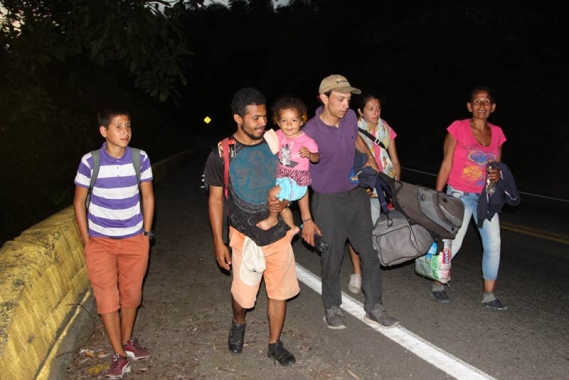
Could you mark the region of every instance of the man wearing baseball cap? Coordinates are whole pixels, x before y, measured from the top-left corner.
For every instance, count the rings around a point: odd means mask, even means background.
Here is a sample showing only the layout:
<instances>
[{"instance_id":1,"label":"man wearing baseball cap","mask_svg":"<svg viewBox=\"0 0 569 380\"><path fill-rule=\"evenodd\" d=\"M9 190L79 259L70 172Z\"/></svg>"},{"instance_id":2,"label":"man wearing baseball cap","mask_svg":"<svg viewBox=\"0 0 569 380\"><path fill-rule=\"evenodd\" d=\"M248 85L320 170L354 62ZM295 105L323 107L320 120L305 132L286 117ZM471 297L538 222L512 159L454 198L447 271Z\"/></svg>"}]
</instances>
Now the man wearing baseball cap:
<instances>
[{"instance_id":1,"label":"man wearing baseball cap","mask_svg":"<svg viewBox=\"0 0 569 380\"><path fill-rule=\"evenodd\" d=\"M371 233L373 228L369 203L369 196L364 188L353 184L349 179L350 173L353 166L356 149L368 155L368 164L378 170L376 163L367 146L358 133L357 116L349 107L352 94L361 94L360 90L352 86L343 75L330 75L321 81L318 98L322 105L316 111L316 115L308 121L302 131L317 142L320 152L320 161L316 164L310 164L310 175L312 179L313 200L311 212L307 195L299 203L303 225L302 236L309 245L314 245L314 233L320 234L322 240L328 243L328 251L321 256L322 272L322 300L325 308L324 321L330 329L344 329L346 325L340 307L342 303L342 290L340 280L340 271L347 239L360 255L363 278L362 288L365 296L364 309L366 313L364 321L389 328L399 325L399 320L388 315L382 303L382 282L379 259L372 244Z\"/></svg>"}]
</instances>

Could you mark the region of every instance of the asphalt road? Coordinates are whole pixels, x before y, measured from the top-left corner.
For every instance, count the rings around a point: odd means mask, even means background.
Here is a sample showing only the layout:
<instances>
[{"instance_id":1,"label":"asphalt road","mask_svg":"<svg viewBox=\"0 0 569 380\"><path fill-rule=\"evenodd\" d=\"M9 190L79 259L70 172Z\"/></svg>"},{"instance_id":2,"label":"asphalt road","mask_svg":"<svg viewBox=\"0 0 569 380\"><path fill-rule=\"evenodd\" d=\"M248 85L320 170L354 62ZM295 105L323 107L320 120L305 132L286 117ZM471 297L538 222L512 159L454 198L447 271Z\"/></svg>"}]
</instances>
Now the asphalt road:
<instances>
[{"instance_id":1,"label":"asphalt road","mask_svg":"<svg viewBox=\"0 0 569 380\"><path fill-rule=\"evenodd\" d=\"M569 278L569 230L568 221L569 203L523 197L521 206L514 210L506 210L501 216L509 227L502 230L502 262L496 295L511 308L505 312L493 312L480 305L481 289L481 248L474 229L469 232L461 251L453 262L450 305L438 304L430 298L428 281L416 275L412 263L383 269L384 303L391 314L400 319L401 327L388 330L370 327L363 321L362 296L349 293L347 287L351 266L347 254L342 271L347 330L329 330L322 320L323 309L319 293L320 257L297 239L293 244L301 283L301 294L290 301L282 341L296 355L297 364L289 368L280 367L266 356L268 333L265 292L261 289L257 306L249 313L245 350L240 356L231 355L227 349L227 334L231 319L230 294L230 277L219 270L214 258L207 216L207 199L200 187L200 171L203 166L203 156L198 158L156 186L157 207L155 243L152 248L150 266L144 289L144 298L135 329L136 334L154 353L149 361L133 363L133 372L124 379L485 379L560 379L569 377ZM90 335L58 358L72 361L62 373L52 373L52 379L100 378L109 357L91 358L85 352L107 352L111 349L95 314L87 323L77 328Z\"/></svg>"}]
</instances>

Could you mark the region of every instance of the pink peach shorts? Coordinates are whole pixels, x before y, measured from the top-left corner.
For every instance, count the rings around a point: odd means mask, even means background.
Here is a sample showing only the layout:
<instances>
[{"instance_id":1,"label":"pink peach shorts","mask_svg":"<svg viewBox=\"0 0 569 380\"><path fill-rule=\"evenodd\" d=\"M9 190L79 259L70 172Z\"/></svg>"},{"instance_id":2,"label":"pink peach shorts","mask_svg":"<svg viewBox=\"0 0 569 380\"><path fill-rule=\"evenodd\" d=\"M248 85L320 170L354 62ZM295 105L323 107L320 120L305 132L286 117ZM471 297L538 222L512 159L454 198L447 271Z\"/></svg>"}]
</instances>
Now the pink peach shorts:
<instances>
[{"instance_id":1,"label":"pink peach shorts","mask_svg":"<svg viewBox=\"0 0 569 380\"><path fill-rule=\"evenodd\" d=\"M133 237L120 239L91 237L85 248L85 260L89 278L92 286L99 314L105 314L117 311L121 307L136 308L141 304L143 280L147 270L149 254L149 239L142 234Z\"/></svg>"},{"instance_id":2,"label":"pink peach shorts","mask_svg":"<svg viewBox=\"0 0 569 380\"><path fill-rule=\"evenodd\" d=\"M274 243L261 247L265 257L266 267L263 277L268 298L276 300L286 300L295 296L300 292L300 289L296 273L296 266L293 252L291 242L293 235L289 229L285 237ZM242 307L248 309L254 307L261 282L252 286L244 284L239 277L240 267L242 264L242 248L244 243L245 235L231 227L230 230L230 246L232 249L232 270L233 276L231 292L236 302Z\"/></svg>"}]
</instances>

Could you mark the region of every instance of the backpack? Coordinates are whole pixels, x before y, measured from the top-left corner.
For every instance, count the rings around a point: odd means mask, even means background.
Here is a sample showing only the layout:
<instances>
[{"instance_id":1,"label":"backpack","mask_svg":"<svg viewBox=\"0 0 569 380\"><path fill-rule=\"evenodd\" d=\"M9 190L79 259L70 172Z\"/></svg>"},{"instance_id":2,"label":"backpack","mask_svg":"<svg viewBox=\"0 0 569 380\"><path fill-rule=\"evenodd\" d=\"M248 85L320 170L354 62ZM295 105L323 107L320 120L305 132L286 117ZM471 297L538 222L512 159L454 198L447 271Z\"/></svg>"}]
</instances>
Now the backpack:
<instances>
[{"instance_id":1,"label":"backpack","mask_svg":"<svg viewBox=\"0 0 569 380\"><path fill-rule=\"evenodd\" d=\"M226 200L228 196L229 168L231 159L235 157L235 140L227 137L222 140L218 142L218 150L219 154L223 156L224 162L224 186L224 194ZM205 164L204 166L204 171L202 175L203 187L208 195L209 192L209 187L205 180Z\"/></svg>"},{"instance_id":2,"label":"backpack","mask_svg":"<svg viewBox=\"0 0 569 380\"><path fill-rule=\"evenodd\" d=\"M433 243L433 238L429 232L423 227L408 220L402 213L395 209L393 209L381 214L372 231L372 238L375 250L377 251L381 265L386 266L390 266L402 263L416 258L425 254Z\"/></svg>"},{"instance_id":3,"label":"backpack","mask_svg":"<svg viewBox=\"0 0 569 380\"><path fill-rule=\"evenodd\" d=\"M432 236L435 240L446 239L453 239L456 235L462 224L465 208L462 200L434 189L418 185L408 183L394 179L382 173L377 173L383 188L391 197L394 207L404 215L411 221L425 228Z\"/></svg>"},{"instance_id":4,"label":"backpack","mask_svg":"<svg viewBox=\"0 0 569 380\"><path fill-rule=\"evenodd\" d=\"M227 201L229 193L228 189L230 160L235 157L235 140L228 137L220 141L217 144L219 154L223 156L224 162L224 182L223 186L224 190L224 198L223 213L226 215L223 219L223 239L226 244L228 243L228 239L229 225L228 221L229 213L227 206ZM202 173L202 181L203 185L201 187L205 190L206 194L209 194L209 185L205 181L205 163Z\"/></svg>"},{"instance_id":5,"label":"backpack","mask_svg":"<svg viewBox=\"0 0 569 380\"><path fill-rule=\"evenodd\" d=\"M377 252L381 265L386 266L396 265L416 258L425 254L433 243L434 238L427 229L407 218L403 213L396 209L389 209L384 191L391 195L391 191L386 181L379 178L377 171L370 167L363 167L368 159L367 155L356 150L353 170L360 186L376 190L381 208L381 213L372 231L372 239L374 247Z\"/></svg>"},{"instance_id":6,"label":"backpack","mask_svg":"<svg viewBox=\"0 0 569 380\"><path fill-rule=\"evenodd\" d=\"M88 208L90 201L92 191L95 183L98 177L99 170L100 166L100 150L95 150L91 152L93 159L93 169L89 188L86 200L86 207ZM141 180L140 165L140 150L136 148L130 148L131 152L132 161L136 174L139 191L140 193L140 184Z\"/></svg>"},{"instance_id":7,"label":"backpack","mask_svg":"<svg viewBox=\"0 0 569 380\"><path fill-rule=\"evenodd\" d=\"M368 188L375 188L377 192L382 211L372 231L374 247L378 253L380 263L384 266L396 265L424 255L435 241L436 245L442 248L443 238L450 239L455 237L462 223L464 212L464 205L462 200L427 187L412 184L396 180L383 173L378 173L373 168L363 166L367 160L367 155L356 151L353 170L356 174L359 185ZM395 209L389 210L384 192L391 200Z\"/></svg>"}]
</instances>

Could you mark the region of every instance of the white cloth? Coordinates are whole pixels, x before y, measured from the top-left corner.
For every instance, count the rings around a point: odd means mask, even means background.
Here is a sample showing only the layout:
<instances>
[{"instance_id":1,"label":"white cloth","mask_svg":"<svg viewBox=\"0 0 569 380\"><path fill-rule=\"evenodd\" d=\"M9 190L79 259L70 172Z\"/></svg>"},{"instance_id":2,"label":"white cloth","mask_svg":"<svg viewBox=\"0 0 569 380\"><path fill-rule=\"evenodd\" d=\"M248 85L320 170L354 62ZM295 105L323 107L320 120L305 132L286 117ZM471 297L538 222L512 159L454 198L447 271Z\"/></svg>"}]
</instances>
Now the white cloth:
<instances>
[{"instance_id":1,"label":"white cloth","mask_svg":"<svg viewBox=\"0 0 569 380\"><path fill-rule=\"evenodd\" d=\"M266 269L266 264L264 254L262 248L255 244L255 242L248 237L245 237L242 250L242 261L240 269L240 277L242 282L247 285L253 286L259 283L262 279L263 273Z\"/></svg>"}]
</instances>

